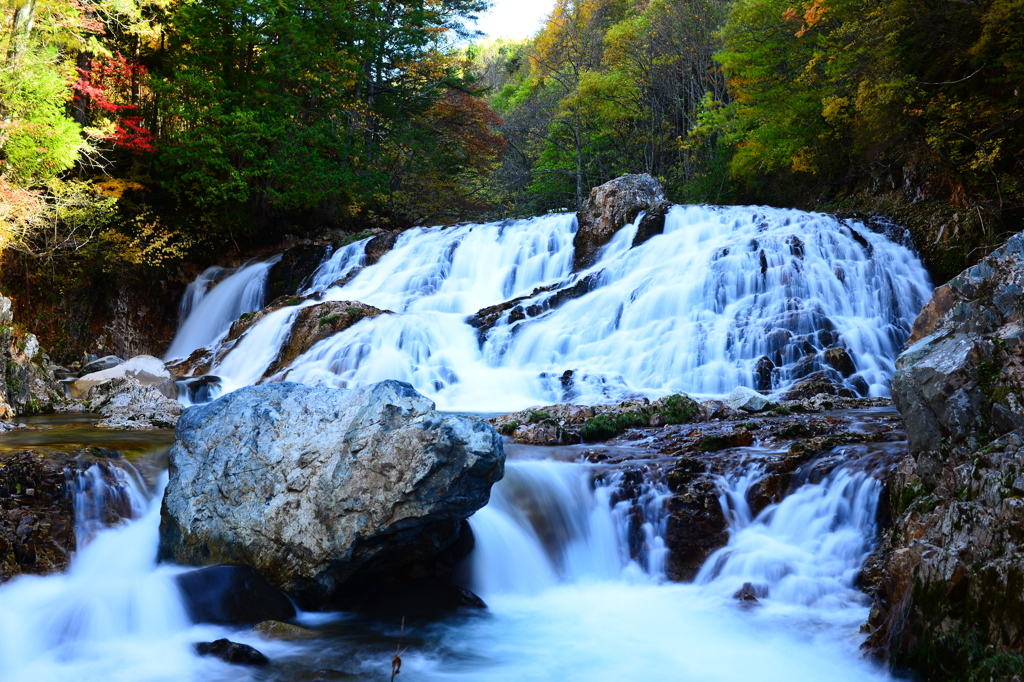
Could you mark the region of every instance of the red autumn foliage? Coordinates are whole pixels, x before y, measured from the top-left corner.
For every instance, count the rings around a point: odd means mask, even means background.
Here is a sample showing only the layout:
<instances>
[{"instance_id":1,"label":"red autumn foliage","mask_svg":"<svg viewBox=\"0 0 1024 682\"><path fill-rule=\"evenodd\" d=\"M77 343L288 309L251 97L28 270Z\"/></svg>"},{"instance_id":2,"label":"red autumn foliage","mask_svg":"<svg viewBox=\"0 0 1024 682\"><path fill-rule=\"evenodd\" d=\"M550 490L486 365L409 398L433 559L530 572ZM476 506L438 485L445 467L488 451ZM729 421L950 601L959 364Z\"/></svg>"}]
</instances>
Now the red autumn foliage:
<instances>
[{"instance_id":1,"label":"red autumn foliage","mask_svg":"<svg viewBox=\"0 0 1024 682\"><path fill-rule=\"evenodd\" d=\"M133 104L121 104L111 100L121 99L126 96L130 97L133 80L142 79L147 73L145 67L117 53L113 57L91 59L89 69L78 68L79 80L73 85L76 102L85 98L89 105L109 113L115 122L115 130L101 139L134 152L152 152L154 137L151 131L144 127L142 116L134 115L139 107Z\"/></svg>"}]
</instances>

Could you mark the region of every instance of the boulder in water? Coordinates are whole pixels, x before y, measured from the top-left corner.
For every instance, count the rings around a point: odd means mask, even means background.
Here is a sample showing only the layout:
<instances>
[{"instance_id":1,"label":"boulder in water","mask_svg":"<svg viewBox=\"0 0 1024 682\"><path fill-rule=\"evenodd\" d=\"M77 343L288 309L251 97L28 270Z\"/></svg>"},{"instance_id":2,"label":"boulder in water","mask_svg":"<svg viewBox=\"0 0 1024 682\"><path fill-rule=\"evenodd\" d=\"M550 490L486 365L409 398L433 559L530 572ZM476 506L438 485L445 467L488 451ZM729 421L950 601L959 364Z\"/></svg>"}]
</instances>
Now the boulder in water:
<instances>
[{"instance_id":1,"label":"boulder in water","mask_svg":"<svg viewBox=\"0 0 1024 682\"><path fill-rule=\"evenodd\" d=\"M725 402L728 407L733 410L741 410L747 412L760 412L769 409L773 404L769 398L748 387L740 386L734 389L726 398Z\"/></svg>"},{"instance_id":2,"label":"boulder in water","mask_svg":"<svg viewBox=\"0 0 1024 682\"><path fill-rule=\"evenodd\" d=\"M298 626L274 620L269 620L258 623L252 630L266 639L284 641L297 641L320 638L322 634Z\"/></svg>"},{"instance_id":3,"label":"boulder in water","mask_svg":"<svg viewBox=\"0 0 1024 682\"><path fill-rule=\"evenodd\" d=\"M387 381L364 388L344 390L280 383L244 388L206 405L187 408L179 423L176 442L170 453L170 480L164 497L160 557L191 565L225 562L249 564L308 608L328 605L346 580L363 575L382 576L411 563L437 555L458 539L462 521L487 503L491 485L503 476L504 456L501 438L487 422L473 417L437 414L432 403L403 382Z\"/></svg>"},{"instance_id":4,"label":"boulder in water","mask_svg":"<svg viewBox=\"0 0 1024 682\"><path fill-rule=\"evenodd\" d=\"M848 378L857 372L856 368L854 363L848 352L843 348L835 347L826 350L823 355L825 363L838 372L844 377Z\"/></svg>"},{"instance_id":5,"label":"boulder in water","mask_svg":"<svg viewBox=\"0 0 1024 682\"><path fill-rule=\"evenodd\" d=\"M226 639L220 639L212 642L198 643L194 645L195 650L198 655L215 657L227 663L242 665L260 666L267 665L271 662L266 656L251 646L230 641Z\"/></svg>"},{"instance_id":6,"label":"boulder in water","mask_svg":"<svg viewBox=\"0 0 1024 682\"><path fill-rule=\"evenodd\" d=\"M857 393L833 381L827 372L819 371L807 376L793 386L782 395L782 401L799 401L811 399L819 395L835 396L845 398L857 398Z\"/></svg>"},{"instance_id":7,"label":"boulder in water","mask_svg":"<svg viewBox=\"0 0 1024 682\"><path fill-rule=\"evenodd\" d=\"M236 625L286 620L296 617L296 611L288 597L250 567L241 565L220 565L187 572L176 576L176 582L181 593L189 616L193 622Z\"/></svg>"},{"instance_id":8,"label":"boulder in water","mask_svg":"<svg viewBox=\"0 0 1024 682\"><path fill-rule=\"evenodd\" d=\"M169 398L154 385L142 385L134 377L126 376L121 378L110 380L92 387L86 396L90 403L90 409L98 412L105 418L95 424L100 427L122 430L149 430L167 428L174 428L184 408L179 401Z\"/></svg>"},{"instance_id":9,"label":"boulder in water","mask_svg":"<svg viewBox=\"0 0 1024 682\"><path fill-rule=\"evenodd\" d=\"M659 207L667 202L663 187L657 179L648 174L622 176L591 190L589 199L578 214L579 228L574 238L574 270L579 271L591 266L600 248L606 244L619 229L632 222L641 211Z\"/></svg>"}]
</instances>

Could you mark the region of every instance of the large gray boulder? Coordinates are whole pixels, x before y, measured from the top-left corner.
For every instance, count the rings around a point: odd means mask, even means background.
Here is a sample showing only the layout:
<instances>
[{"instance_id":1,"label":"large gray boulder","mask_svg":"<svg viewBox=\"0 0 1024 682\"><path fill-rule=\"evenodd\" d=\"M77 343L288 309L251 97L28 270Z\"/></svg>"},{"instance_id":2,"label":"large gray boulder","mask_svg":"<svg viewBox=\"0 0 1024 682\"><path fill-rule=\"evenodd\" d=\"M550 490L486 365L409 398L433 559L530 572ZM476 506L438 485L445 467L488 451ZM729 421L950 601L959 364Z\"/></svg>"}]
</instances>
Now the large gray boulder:
<instances>
[{"instance_id":1,"label":"large gray boulder","mask_svg":"<svg viewBox=\"0 0 1024 682\"><path fill-rule=\"evenodd\" d=\"M178 424L162 511L160 557L185 564L240 563L250 565L309 609L328 606L347 580L370 578L437 555L458 539L462 522L488 501L491 486L504 476L504 454L501 438L490 424L479 418L436 413L433 403L402 382L390 381L352 390L311 387L287 382L244 388L208 404L187 409Z\"/></svg>"},{"instance_id":2,"label":"large gray boulder","mask_svg":"<svg viewBox=\"0 0 1024 682\"><path fill-rule=\"evenodd\" d=\"M593 265L600 250L622 227L633 222L640 212L646 210L661 216L662 228L668 203L661 183L650 174L631 174L622 176L592 189L588 201L577 214L578 230L574 238L574 271L581 271ZM645 231L655 233L661 231L651 228Z\"/></svg>"}]
</instances>

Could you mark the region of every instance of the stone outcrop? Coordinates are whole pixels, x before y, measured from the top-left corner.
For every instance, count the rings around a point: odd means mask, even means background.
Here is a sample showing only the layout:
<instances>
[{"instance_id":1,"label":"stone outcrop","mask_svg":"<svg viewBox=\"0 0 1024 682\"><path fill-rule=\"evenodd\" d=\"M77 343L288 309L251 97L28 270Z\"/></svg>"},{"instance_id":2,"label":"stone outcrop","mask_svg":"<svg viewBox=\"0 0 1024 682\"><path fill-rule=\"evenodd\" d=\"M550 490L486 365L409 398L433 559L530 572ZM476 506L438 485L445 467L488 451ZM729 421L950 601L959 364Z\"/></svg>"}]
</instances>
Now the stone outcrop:
<instances>
[{"instance_id":1,"label":"stone outcrop","mask_svg":"<svg viewBox=\"0 0 1024 682\"><path fill-rule=\"evenodd\" d=\"M464 520L488 501L491 485L503 476L504 456L500 436L483 419L435 413L433 403L402 382L387 381L366 388L341 390L282 383L244 388L207 405L187 408L178 425L176 442L170 453L170 478L163 503L160 557L189 565L240 563L250 565L307 608L327 605L341 598L345 582L370 574L381 575L438 554L458 539Z\"/></svg>"},{"instance_id":2,"label":"stone outcrop","mask_svg":"<svg viewBox=\"0 0 1024 682\"><path fill-rule=\"evenodd\" d=\"M935 295L915 324L913 343L899 358L893 384L894 401L905 419L910 451L890 482L890 502L896 516L878 578L874 606L867 629L871 634L869 644L875 654L934 680L959 679L984 669L986 679L1009 679L1014 671L1024 670L1024 511L1024 430L1024 234L1018 234L980 263L936 290Z\"/></svg>"},{"instance_id":3,"label":"stone outcrop","mask_svg":"<svg viewBox=\"0 0 1024 682\"><path fill-rule=\"evenodd\" d=\"M386 311L355 301L330 301L301 309L293 320L288 339L283 344L277 356L263 375L269 377L288 367L292 361L307 351L320 341L343 331L364 319L391 312Z\"/></svg>"},{"instance_id":4,"label":"stone outcrop","mask_svg":"<svg viewBox=\"0 0 1024 682\"><path fill-rule=\"evenodd\" d=\"M667 201L662 184L650 174L625 175L592 189L588 200L577 216L579 228L574 238L574 270L579 271L591 266L600 248L605 245L620 228L632 222L641 211L655 209L662 210ZM656 232L656 225L652 225L644 232L651 236ZM661 213L663 231L664 213Z\"/></svg>"}]
</instances>

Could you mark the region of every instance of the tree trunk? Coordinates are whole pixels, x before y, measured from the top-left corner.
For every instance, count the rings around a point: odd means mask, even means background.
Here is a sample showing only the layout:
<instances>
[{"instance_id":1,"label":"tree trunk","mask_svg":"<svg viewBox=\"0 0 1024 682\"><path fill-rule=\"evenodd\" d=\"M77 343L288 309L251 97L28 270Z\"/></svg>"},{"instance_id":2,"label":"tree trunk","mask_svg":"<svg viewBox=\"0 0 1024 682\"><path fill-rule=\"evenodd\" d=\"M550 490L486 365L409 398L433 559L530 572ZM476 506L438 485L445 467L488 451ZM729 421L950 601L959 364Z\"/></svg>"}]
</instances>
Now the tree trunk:
<instances>
[{"instance_id":1,"label":"tree trunk","mask_svg":"<svg viewBox=\"0 0 1024 682\"><path fill-rule=\"evenodd\" d=\"M7 59L9 65L13 65L21 55L27 49L34 22L34 17L36 5L36 0L25 0L22 4L18 5L13 18L11 36Z\"/></svg>"}]
</instances>

